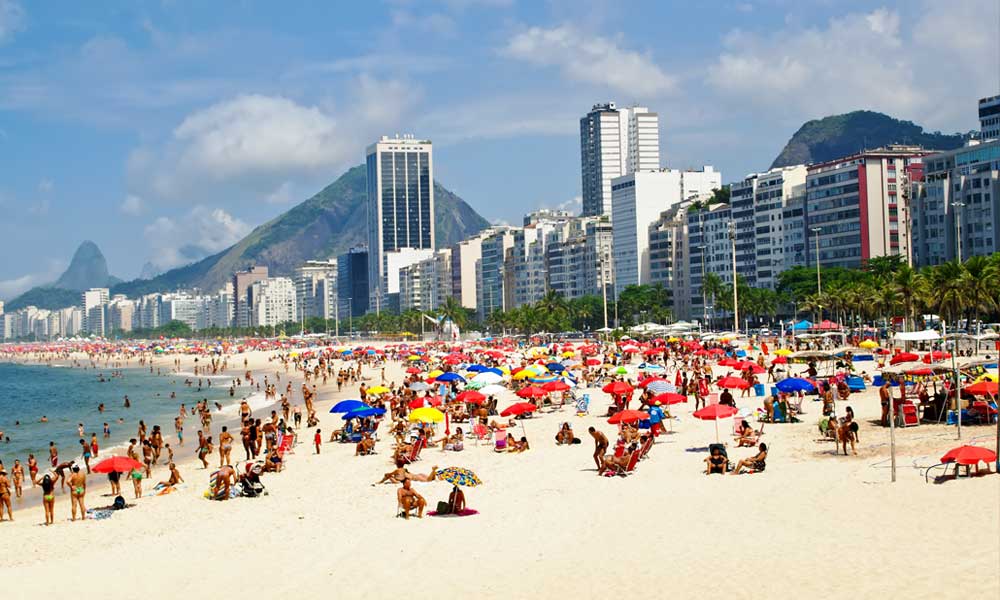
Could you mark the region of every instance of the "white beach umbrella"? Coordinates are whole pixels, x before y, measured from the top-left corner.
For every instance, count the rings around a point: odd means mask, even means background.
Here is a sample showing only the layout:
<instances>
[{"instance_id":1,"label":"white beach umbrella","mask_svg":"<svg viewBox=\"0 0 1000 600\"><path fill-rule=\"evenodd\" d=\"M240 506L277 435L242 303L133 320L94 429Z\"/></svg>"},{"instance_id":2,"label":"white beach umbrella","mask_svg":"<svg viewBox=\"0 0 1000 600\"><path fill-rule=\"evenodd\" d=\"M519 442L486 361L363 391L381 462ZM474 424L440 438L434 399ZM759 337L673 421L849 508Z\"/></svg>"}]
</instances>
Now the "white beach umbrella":
<instances>
[{"instance_id":1,"label":"white beach umbrella","mask_svg":"<svg viewBox=\"0 0 1000 600\"><path fill-rule=\"evenodd\" d=\"M496 395L508 391L505 387L495 384L490 384L480 389L479 392L487 396Z\"/></svg>"},{"instance_id":2,"label":"white beach umbrella","mask_svg":"<svg viewBox=\"0 0 1000 600\"><path fill-rule=\"evenodd\" d=\"M482 372L471 379L475 382L489 385L492 384L497 384L503 381L503 377L495 372Z\"/></svg>"}]
</instances>

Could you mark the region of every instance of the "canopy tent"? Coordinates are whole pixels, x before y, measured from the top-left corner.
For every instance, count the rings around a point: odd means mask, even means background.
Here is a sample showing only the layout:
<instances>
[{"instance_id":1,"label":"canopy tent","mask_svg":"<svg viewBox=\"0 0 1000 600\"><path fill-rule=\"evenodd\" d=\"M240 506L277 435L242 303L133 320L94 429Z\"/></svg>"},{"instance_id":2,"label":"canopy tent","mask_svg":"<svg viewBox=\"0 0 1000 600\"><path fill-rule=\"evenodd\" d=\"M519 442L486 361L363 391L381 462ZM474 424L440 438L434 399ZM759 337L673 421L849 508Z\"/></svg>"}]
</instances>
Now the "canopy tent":
<instances>
[{"instance_id":1,"label":"canopy tent","mask_svg":"<svg viewBox=\"0 0 1000 600\"><path fill-rule=\"evenodd\" d=\"M792 326L792 329L797 331L810 329L812 327L812 323L806 320L802 320Z\"/></svg>"},{"instance_id":2,"label":"canopy tent","mask_svg":"<svg viewBox=\"0 0 1000 600\"><path fill-rule=\"evenodd\" d=\"M925 331L909 332L898 332L893 336L894 341L901 342L909 342L932 341L941 339L939 332L935 330L923 330Z\"/></svg>"}]
</instances>

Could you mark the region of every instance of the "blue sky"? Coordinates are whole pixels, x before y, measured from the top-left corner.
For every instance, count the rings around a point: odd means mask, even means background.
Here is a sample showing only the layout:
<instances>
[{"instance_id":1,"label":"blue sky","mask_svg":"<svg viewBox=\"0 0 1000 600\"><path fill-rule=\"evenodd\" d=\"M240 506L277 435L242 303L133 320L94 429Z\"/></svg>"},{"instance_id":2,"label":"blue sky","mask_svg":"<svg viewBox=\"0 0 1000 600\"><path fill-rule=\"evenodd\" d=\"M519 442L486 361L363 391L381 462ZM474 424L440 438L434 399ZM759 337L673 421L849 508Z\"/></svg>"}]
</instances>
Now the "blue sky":
<instances>
[{"instance_id":1,"label":"blue sky","mask_svg":"<svg viewBox=\"0 0 1000 600\"><path fill-rule=\"evenodd\" d=\"M861 108L875 109L944 132L976 128L975 99L998 92L997 5L989 0L870 2L789 1L623 2L468 0L361 2L42 2L0 1L0 299L56 278L81 240L92 239L104 250L114 275L135 278L147 262L166 269L225 248L262 223L308 197L363 159L364 147L382 133L408 132L435 141L435 176L491 220L517 222L524 212L541 206L576 208L580 191L578 120L595 101L639 102L661 113L661 147L667 167L715 165L727 181L766 167L804 120Z\"/></svg>"}]
</instances>

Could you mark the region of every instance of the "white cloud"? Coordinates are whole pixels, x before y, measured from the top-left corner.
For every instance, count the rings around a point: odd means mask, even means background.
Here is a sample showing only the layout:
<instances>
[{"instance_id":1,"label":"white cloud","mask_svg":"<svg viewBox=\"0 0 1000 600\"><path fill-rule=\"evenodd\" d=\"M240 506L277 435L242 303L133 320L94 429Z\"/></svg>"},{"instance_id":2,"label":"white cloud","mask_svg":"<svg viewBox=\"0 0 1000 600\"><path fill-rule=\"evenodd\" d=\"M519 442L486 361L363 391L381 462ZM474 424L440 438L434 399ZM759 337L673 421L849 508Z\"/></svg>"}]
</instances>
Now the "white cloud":
<instances>
[{"instance_id":1,"label":"white cloud","mask_svg":"<svg viewBox=\"0 0 1000 600\"><path fill-rule=\"evenodd\" d=\"M606 87L621 92L627 92L642 97L655 97L671 92L676 88L676 80L658 67L649 55L623 48L615 41L599 36L586 34L569 24L549 29L533 27L512 37L502 50L502 54L534 65L556 67L569 80Z\"/></svg>"},{"instance_id":2,"label":"white cloud","mask_svg":"<svg viewBox=\"0 0 1000 600\"><path fill-rule=\"evenodd\" d=\"M778 117L793 121L860 109L871 109L941 129L967 129L974 120L976 97L995 92L997 65L995 42L996 5L981 1L943 5L933 2L925 3L914 23L902 24L900 14L884 8L835 17L819 27L790 26L764 34L735 30L724 37L724 50L708 70L707 83L723 95L723 101L757 111L770 111Z\"/></svg>"},{"instance_id":3,"label":"white cloud","mask_svg":"<svg viewBox=\"0 0 1000 600\"><path fill-rule=\"evenodd\" d=\"M51 192L54 188L54 184L52 180L46 179L42 179L38 185L38 190L42 193L46 193Z\"/></svg>"},{"instance_id":4,"label":"white cloud","mask_svg":"<svg viewBox=\"0 0 1000 600\"><path fill-rule=\"evenodd\" d=\"M152 251L149 261L161 271L187 264L227 248L242 239L252 229L249 225L220 208L210 208L203 206L197 206L180 218L159 217L145 227L144 232L148 246Z\"/></svg>"},{"instance_id":5,"label":"white cloud","mask_svg":"<svg viewBox=\"0 0 1000 600\"><path fill-rule=\"evenodd\" d=\"M144 211L144 204L141 198L132 194L128 194L120 206L120 210L123 214L131 216L138 216Z\"/></svg>"},{"instance_id":6,"label":"white cloud","mask_svg":"<svg viewBox=\"0 0 1000 600\"><path fill-rule=\"evenodd\" d=\"M30 289L36 286L48 284L54 282L65 269L67 264L64 260L48 259L45 267L43 271L14 278L5 280L0 280L0 299L5 299L9 300Z\"/></svg>"},{"instance_id":7,"label":"white cloud","mask_svg":"<svg viewBox=\"0 0 1000 600\"><path fill-rule=\"evenodd\" d=\"M392 26L398 30L433 34L439 36L449 37L454 35L456 28L456 23L450 16L440 13L430 13L417 15L405 10L394 10L391 14Z\"/></svg>"},{"instance_id":8,"label":"white cloud","mask_svg":"<svg viewBox=\"0 0 1000 600\"><path fill-rule=\"evenodd\" d=\"M292 184L290 181L284 181L274 191L267 195L266 202L270 204L282 205L290 203L295 199Z\"/></svg>"},{"instance_id":9,"label":"white cloud","mask_svg":"<svg viewBox=\"0 0 1000 600\"><path fill-rule=\"evenodd\" d=\"M10 40L16 33L22 30L24 26L25 16L24 10L18 3L13 0L0 0L0 44Z\"/></svg>"}]
</instances>

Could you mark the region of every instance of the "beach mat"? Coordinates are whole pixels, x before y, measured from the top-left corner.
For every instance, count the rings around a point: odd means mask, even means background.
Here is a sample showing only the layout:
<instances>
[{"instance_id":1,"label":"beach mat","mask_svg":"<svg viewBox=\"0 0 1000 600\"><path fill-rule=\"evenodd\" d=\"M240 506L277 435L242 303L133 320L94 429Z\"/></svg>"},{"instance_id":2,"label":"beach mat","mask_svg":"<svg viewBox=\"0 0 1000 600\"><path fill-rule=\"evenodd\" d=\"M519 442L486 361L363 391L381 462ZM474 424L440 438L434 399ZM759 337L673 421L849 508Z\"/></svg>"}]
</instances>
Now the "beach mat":
<instances>
[{"instance_id":1,"label":"beach mat","mask_svg":"<svg viewBox=\"0 0 1000 600\"><path fill-rule=\"evenodd\" d=\"M466 508L456 513L440 514L436 511L432 511L428 512L428 516L445 518L452 517L464 517L477 515L478 511L474 509L470 509Z\"/></svg>"}]
</instances>

